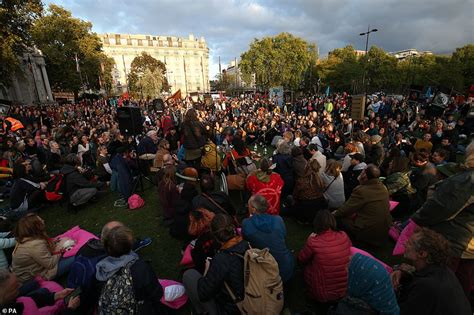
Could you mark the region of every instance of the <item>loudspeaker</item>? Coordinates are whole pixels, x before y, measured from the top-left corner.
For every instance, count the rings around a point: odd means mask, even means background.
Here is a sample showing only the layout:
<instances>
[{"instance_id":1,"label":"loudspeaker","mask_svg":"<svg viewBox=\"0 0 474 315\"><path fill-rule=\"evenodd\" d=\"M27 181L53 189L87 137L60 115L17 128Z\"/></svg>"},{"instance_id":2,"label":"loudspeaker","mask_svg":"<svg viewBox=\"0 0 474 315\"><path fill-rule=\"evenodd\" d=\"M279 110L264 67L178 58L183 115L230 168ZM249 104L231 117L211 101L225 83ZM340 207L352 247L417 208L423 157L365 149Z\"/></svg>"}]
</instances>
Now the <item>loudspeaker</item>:
<instances>
[{"instance_id":1,"label":"loudspeaker","mask_svg":"<svg viewBox=\"0 0 474 315\"><path fill-rule=\"evenodd\" d=\"M366 101L366 96L364 95L353 95L352 97L351 112L351 118L355 120L362 120L364 117Z\"/></svg>"},{"instance_id":2,"label":"loudspeaker","mask_svg":"<svg viewBox=\"0 0 474 315\"><path fill-rule=\"evenodd\" d=\"M153 101L153 105L154 109L158 112L163 112L164 108L164 103L162 99L154 99Z\"/></svg>"},{"instance_id":3,"label":"loudspeaker","mask_svg":"<svg viewBox=\"0 0 474 315\"><path fill-rule=\"evenodd\" d=\"M141 115L140 108L136 107L119 107L117 110L117 120L119 124L119 128L122 134L129 135L137 135L141 133L143 129L143 120Z\"/></svg>"}]
</instances>

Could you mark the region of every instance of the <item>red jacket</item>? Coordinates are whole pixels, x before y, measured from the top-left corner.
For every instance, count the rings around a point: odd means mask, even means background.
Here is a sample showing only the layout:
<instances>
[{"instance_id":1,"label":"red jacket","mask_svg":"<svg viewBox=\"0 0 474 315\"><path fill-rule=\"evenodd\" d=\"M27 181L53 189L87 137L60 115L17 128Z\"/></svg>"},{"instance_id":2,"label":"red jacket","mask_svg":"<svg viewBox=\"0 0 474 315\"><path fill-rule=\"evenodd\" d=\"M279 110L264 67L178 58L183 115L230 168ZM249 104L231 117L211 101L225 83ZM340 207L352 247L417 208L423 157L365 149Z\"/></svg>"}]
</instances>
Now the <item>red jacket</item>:
<instances>
[{"instance_id":1,"label":"red jacket","mask_svg":"<svg viewBox=\"0 0 474 315\"><path fill-rule=\"evenodd\" d=\"M259 194L266 198L269 204L269 209L268 207L267 213L273 215L279 215L280 209L280 198L282 189L284 183L280 175L276 173L271 173L269 182L263 182L258 179L256 174L248 176L246 183L247 188L251 193L252 195Z\"/></svg>"},{"instance_id":2,"label":"red jacket","mask_svg":"<svg viewBox=\"0 0 474 315\"><path fill-rule=\"evenodd\" d=\"M348 280L348 264L350 260L350 252L351 242L346 233L329 230L318 235L313 234L308 238L304 247L298 255L298 259L301 263L306 264L304 271L305 282L309 289L311 297L321 302L331 302L336 301L345 296Z\"/></svg>"}]
</instances>

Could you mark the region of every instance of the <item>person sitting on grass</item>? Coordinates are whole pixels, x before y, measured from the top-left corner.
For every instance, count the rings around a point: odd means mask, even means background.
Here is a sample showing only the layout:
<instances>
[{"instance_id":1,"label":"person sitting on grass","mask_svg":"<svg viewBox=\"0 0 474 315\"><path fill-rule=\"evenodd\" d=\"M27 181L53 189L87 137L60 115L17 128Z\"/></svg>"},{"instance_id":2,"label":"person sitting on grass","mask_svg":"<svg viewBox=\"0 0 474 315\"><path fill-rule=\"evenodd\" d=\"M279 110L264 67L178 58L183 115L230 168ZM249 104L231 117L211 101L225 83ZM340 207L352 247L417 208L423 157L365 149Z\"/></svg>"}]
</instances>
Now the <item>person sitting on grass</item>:
<instances>
[{"instance_id":1,"label":"person sitting on grass","mask_svg":"<svg viewBox=\"0 0 474 315\"><path fill-rule=\"evenodd\" d=\"M263 196L257 194L249 198L248 205L249 213L250 217L242 221L242 235L253 247L261 249L268 248L270 252L277 262L279 267L281 279L284 283L288 282L293 276L295 265L295 260L294 256L288 248L286 244L286 229L284 221L280 216L267 214L267 211L269 207L268 202Z\"/></svg>"},{"instance_id":2,"label":"person sitting on grass","mask_svg":"<svg viewBox=\"0 0 474 315\"><path fill-rule=\"evenodd\" d=\"M77 154L71 153L66 156L65 165L61 168L60 173L64 174L65 190L66 195L69 199L68 208L71 210L77 210L77 207L86 203L97 196L101 186L99 183L93 182L85 178L81 172L80 161Z\"/></svg>"},{"instance_id":3,"label":"person sitting on grass","mask_svg":"<svg viewBox=\"0 0 474 315\"><path fill-rule=\"evenodd\" d=\"M379 168L373 164L369 164L365 170L359 175L359 179L360 185L355 188L347 201L338 209L333 212L334 216L338 219L338 226L349 234L352 240L357 242L358 247L361 246L367 249L382 246L388 238L388 233L392 220L389 210L389 195L387 189L382 183L379 178L380 174Z\"/></svg>"},{"instance_id":4,"label":"person sitting on grass","mask_svg":"<svg viewBox=\"0 0 474 315\"><path fill-rule=\"evenodd\" d=\"M124 226L118 226L111 228L102 240L103 244L108 256L97 263L96 268L96 278L100 283L102 287L98 305L98 314L110 314L121 307L125 307L124 311L130 313L137 309L140 310L139 314L164 314L164 307L161 303L161 298L163 295L163 289L159 282L157 277L150 265L140 258L136 253L132 251L133 241L133 234L131 230ZM123 285L117 289L116 285Z\"/></svg>"},{"instance_id":5,"label":"person sitting on grass","mask_svg":"<svg viewBox=\"0 0 474 315\"><path fill-rule=\"evenodd\" d=\"M61 276L67 274L75 257L63 258L62 256L65 251L63 248L59 250L55 248L51 240L46 233L46 227L43 219L34 213L30 213L20 219L17 223L13 231L16 238L17 244L12 255L12 268L21 283L24 283L39 275L45 279L50 280Z\"/></svg>"},{"instance_id":6,"label":"person sitting on grass","mask_svg":"<svg viewBox=\"0 0 474 315\"><path fill-rule=\"evenodd\" d=\"M229 286L235 296L242 299L244 292L244 260L237 255L243 256L248 248L248 242L243 240L236 232L236 228L232 217L224 214L217 214L211 222L211 232L220 246L220 251L215 255L213 259L207 261L205 271L203 275L194 269L190 269L185 272L183 276L183 283L189 298L195 311L199 314L241 314L226 288L225 283Z\"/></svg>"},{"instance_id":7,"label":"person sitting on grass","mask_svg":"<svg viewBox=\"0 0 474 315\"><path fill-rule=\"evenodd\" d=\"M316 215L313 224L313 232L308 238L305 245L298 255L298 259L304 266L304 277L306 285L309 289L310 296L317 301L325 303L328 302L335 302L345 296L347 288L347 269L350 258L350 253L351 241L345 232L337 230L336 221L333 215L327 210L320 210Z\"/></svg>"},{"instance_id":8,"label":"person sitting on grass","mask_svg":"<svg viewBox=\"0 0 474 315\"><path fill-rule=\"evenodd\" d=\"M54 293L45 288L39 288L37 283L32 286L30 290L25 290L21 288L21 285L16 275L7 269L0 269L0 309L4 310L3 313L8 310L14 310L16 314L23 314L24 310L24 304L15 300L19 297L27 297L32 298L38 308L54 305L57 300L63 299L72 293L73 289L67 288ZM79 307L80 303L80 298L77 296L70 299L66 307L61 313L62 315L73 314L73 311Z\"/></svg>"},{"instance_id":9,"label":"person sitting on grass","mask_svg":"<svg viewBox=\"0 0 474 315\"><path fill-rule=\"evenodd\" d=\"M467 314L472 314L469 303L461 285L454 273L447 265L450 250L448 241L440 234L427 228L418 228L406 243L404 256L413 263L413 266L405 264L400 265L391 275L393 287L400 292L398 300L400 307L401 314Z\"/></svg>"},{"instance_id":10,"label":"person sitting on grass","mask_svg":"<svg viewBox=\"0 0 474 315\"><path fill-rule=\"evenodd\" d=\"M215 182L213 176L206 174L202 176L200 182L201 194L200 194L193 198L192 202L193 204L193 209L204 208L213 212L217 214L222 213L231 215L235 215L236 212L232 204L228 195L221 191L215 191Z\"/></svg>"}]
</instances>

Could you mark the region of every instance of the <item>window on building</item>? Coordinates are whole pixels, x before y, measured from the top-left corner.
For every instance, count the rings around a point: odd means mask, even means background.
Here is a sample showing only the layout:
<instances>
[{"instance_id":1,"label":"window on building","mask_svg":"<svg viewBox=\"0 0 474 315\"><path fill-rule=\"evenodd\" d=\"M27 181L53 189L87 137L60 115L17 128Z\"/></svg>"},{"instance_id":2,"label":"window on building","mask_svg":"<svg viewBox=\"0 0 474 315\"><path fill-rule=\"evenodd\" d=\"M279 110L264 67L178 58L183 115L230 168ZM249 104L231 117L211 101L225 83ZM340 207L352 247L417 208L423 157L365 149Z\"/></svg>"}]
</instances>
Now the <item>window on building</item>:
<instances>
[{"instance_id":1,"label":"window on building","mask_svg":"<svg viewBox=\"0 0 474 315\"><path fill-rule=\"evenodd\" d=\"M153 46L153 40L148 40L148 46Z\"/></svg>"},{"instance_id":2,"label":"window on building","mask_svg":"<svg viewBox=\"0 0 474 315\"><path fill-rule=\"evenodd\" d=\"M129 37L127 40L127 45L131 45L130 46L132 45L132 41Z\"/></svg>"},{"instance_id":3,"label":"window on building","mask_svg":"<svg viewBox=\"0 0 474 315\"><path fill-rule=\"evenodd\" d=\"M143 46L143 44L142 39L138 39L138 46Z\"/></svg>"},{"instance_id":4,"label":"window on building","mask_svg":"<svg viewBox=\"0 0 474 315\"><path fill-rule=\"evenodd\" d=\"M104 37L104 44L110 45L108 44L110 44L109 39L107 36L105 39Z\"/></svg>"},{"instance_id":5,"label":"window on building","mask_svg":"<svg viewBox=\"0 0 474 315\"><path fill-rule=\"evenodd\" d=\"M121 37L120 34L116 34L115 37L115 39L116 45L120 45L121 41Z\"/></svg>"},{"instance_id":6,"label":"window on building","mask_svg":"<svg viewBox=\"0 0 474 315\"><path fill-rule=\"evenodd\" d=\"M146 36L146 40L150 40L150 36Z\"/></svg>"}]
</instances>

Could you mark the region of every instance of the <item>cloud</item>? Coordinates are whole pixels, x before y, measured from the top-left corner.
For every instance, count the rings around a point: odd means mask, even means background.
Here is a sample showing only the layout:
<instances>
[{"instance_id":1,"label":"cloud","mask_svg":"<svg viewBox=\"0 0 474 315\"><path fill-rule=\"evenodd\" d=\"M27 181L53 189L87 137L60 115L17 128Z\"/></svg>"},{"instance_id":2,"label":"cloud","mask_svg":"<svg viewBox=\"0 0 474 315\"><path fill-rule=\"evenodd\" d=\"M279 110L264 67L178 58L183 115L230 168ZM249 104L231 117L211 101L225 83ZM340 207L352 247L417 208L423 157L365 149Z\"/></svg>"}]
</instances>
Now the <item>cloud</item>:
<instances>
[{"instance_id":1,"label":"cloud","mask_svg":"<svg viewBox=\"0 0 474 315\"><path fill-rule=\"evenodd\" d=\"M411 48L422 50L430 50L436 53L448 53L461 46L474 42L474 18L474 0L318 0L263 0L259 1L237 0L138 0L134 1L116 0L60 0L53 2L72 11L73 15L92 22L96 32L153 34L160 35L185 36L193 34L197 37L204 36L210 49L210 70L211 79L218 71L218 58L221 57L223 67L246 50L253 39L277 34L281 32L290 32L318 45L323 56L333 49L350 44L359 49L365 49L365 38L357 35L366 30L368 24L380 31L370 36L370 44L379 46L388 51L393 51Z\"/></svg>"}]
</instances>

